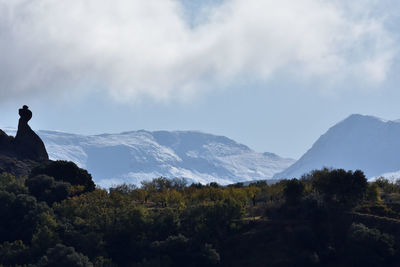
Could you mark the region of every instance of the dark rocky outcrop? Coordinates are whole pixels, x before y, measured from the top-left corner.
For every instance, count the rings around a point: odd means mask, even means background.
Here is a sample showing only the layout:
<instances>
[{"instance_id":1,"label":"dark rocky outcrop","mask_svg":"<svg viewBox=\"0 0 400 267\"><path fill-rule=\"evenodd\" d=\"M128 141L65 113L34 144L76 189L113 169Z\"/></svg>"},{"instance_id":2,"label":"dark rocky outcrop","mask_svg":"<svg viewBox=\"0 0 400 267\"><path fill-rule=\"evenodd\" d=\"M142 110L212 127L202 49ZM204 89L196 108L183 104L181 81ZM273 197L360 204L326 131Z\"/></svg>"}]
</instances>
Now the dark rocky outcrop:
<instances>
[{"instance_id":1,"label":"dark rocky outcrop","mask_svg":"<svg viewBox=\"0 0 400 267\"><path fill-rule=\"evenodd\" d=\"M20 117L18 126L18 130L17 134L15 138L15 146L18 158L35 160L36 161L44 161L49 159L48 155L43 142L39 136L32 130L28 124L28 122L32 117L32 113L25 104L22 109L19 109L19 113Z\"/></svg>"},{"instance_id":2,"label":"dark rocky outcrop","mask_svg":"<svg viewBox=\"0 0 400 267\"><path fill-rule=\"evenodd\" d=\"M21 165L32 165L32 162L42 162L49 159L46 149L43 142L37 134L32 130L28 124L28 122L32 117L32 113L27 106L23 106L23 108L19 110L20 120L19 118L18 131L16 137L8 136L4 131L0 130L0 155L2 159L2 163L8 163L6 164L0 164L0 170L9 171L15 167L16 170L25 168L26 167ZM21 172L15 171L19 174Z\"/></svg>"},{"instance_id":3,"label":"dark rocky outcrop","mask_svg":"<svg viewBox=\"0 0 400 267\"><path fill-rule=\"evenodd\" d=\"M0 152L4 151L8 151L12 150L13 146L14 138L12 136L8 136L5 132L0 129Z\"/></svg>"}]
</instances>

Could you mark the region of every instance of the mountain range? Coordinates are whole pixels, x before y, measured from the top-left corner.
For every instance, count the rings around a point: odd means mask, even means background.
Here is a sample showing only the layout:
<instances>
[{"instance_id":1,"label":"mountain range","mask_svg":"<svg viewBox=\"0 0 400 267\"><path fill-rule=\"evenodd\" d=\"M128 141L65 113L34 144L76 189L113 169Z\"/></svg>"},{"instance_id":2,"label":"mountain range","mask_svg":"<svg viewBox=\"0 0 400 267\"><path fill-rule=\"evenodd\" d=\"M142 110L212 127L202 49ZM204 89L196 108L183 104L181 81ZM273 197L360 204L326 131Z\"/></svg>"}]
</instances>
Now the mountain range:
<instances>
[{"instance_id":1,"label":"mountain range","mask_svg":"<svg viewBox=\"0 0 400 267\"><path fill-rule=\"evenodd\" d=\"M239 182L247 182L257 180L273 180L297 178L315 169L327 168L342 168L348 170L361 169L369 179L383 175L387 177L400 177L400 120L396 121L385 120L372 116L354 114L333 126L315 142L309 150L297 161L288 158L284 158L272 153L259 153L226 137L209 134L196 131L133 131L116 134L86 135L73 134L54 131L36 131L46 145L50 159L57 160L67 160L75 162L78 166L87 169L92 174L96 183L104 187L124 183L140 184L141 181L163 176L169 178L184 178L191 182L209 183L216 182L222 185ZM16 130L12 128L3 129L10 135L15 135Z\"/></svg>"},{"instance_id":2,"label":"mountain range","mask_svg":"<svg viewBox=\"0 0 400 267\"><path fill-rule=\"evenodd\" d=\"M107 187L125 182L139 185L141 181L163 176L169 178L184 178L191 182L229 184L231 183L271 179L273 175L285 169L294 163L293 159L282 158L272 153L256 153L248 147L223 136L219 136L193 131L157 131L153 132L141 130L116 134L82 135L51 131L36 131L45 144L50 158L54 160L67 160L75 162L78 166L87 169L93 176L96 183L103 187ZM15 135L16 129L6 128L5 131L10 135Z\"/></svg>"}]
</instances>

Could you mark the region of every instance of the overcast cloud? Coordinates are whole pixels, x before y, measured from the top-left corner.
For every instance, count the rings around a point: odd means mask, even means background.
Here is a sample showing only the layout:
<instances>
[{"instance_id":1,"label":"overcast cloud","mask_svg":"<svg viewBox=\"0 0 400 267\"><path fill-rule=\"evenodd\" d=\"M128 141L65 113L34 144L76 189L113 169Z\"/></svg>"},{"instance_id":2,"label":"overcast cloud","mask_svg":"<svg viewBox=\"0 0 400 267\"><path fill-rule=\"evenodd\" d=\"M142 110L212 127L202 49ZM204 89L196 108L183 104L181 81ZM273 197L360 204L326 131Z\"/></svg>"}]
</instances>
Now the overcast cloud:
<instances>
[{"instance_id":1,"label":"overcast cloud","mask_svg":"<svg viewBox=\"0 0 400 267\"><path fill-rule=\"evenodd\" d=\"M43 0L0 0L0 99L6 99L24 93L38 95L50 92L62 92L79 88L102 88L119 100L130 101L145 96L159 100L186 99L204 91L219 87L227 87L241 78L266 80L281 72L299 79L315 79L327 81L324 86L334 86L350 79L375 86L384 81L397 54L396 41L391 32L385 28L385 21L388 17L375 12L377 1L350 1L334 0L330 1L314 0L230 0L209 9L201 24L194 27L185 19L185 10L179 1L167 0L71 0L65 1Z\"/></svg>"}]
</instances>

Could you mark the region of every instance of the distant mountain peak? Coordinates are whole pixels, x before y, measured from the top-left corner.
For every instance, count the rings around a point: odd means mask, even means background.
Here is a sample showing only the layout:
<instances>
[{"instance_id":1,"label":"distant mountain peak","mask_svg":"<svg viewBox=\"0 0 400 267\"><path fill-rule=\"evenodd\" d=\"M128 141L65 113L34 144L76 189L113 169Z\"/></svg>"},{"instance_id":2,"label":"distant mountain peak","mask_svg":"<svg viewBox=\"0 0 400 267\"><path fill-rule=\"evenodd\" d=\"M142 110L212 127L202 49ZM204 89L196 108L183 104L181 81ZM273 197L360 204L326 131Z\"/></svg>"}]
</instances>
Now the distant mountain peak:
<instances>
[{"instance_id":1,"label":"distant mountain peak","mask_svg":"<svg viewBox=\"0 0 400 267\"><path fill-rule=\"evenodd\" d=\"M319 169L323 167L341 168L354 170L357 169L364 171L367 177L373 177L385 173L394 172L400 170L400 123L395 121L385 120L374 116L353 114L345 119L333 126L317 140L309 150L296 162L291 166L282 172L275 175L274 178L289 178L298 177L315 169Z\"/></svg>"},{"instance_id":2,"label":"distant mountain peak","mask_svg":"<svg viewBox=\"0 0 400 267\"><path fill-rule=\"evenodd\" d=\"M356 114L351 114L345 119L341 122L348 121L365 120L371 120L383 122L389 122L389 120L386 120L379 117L370 115Z\"/></svg>"}]
</instances>

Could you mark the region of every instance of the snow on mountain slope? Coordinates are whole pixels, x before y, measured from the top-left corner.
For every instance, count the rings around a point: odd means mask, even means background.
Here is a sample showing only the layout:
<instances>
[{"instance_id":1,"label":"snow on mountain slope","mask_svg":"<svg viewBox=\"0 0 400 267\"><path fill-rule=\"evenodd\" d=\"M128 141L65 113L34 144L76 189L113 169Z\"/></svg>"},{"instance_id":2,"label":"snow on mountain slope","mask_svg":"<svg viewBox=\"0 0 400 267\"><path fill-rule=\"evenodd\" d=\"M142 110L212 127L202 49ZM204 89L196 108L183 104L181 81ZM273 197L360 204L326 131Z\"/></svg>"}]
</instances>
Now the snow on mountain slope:
<instances>
[{"instance_id":1,"label":"snow on mountain slope","mask_svg":"<svg viewBox=\"0 0 400 267\"><path fill-rule=\"evenodd\" d=\"M392 173L400 170L400 121L388 121L375 117L355 114L340 122L331 128L315 142L313 146L296 162L291 166L282 172L275 175L274 178L278 179L298 177L315 169L319 169L323 167L341 168L351 170L361 169L369 178L379 176L385 173Z\"/></svg>"},{"instance_id":2,"label":"snow on mountain slope","mask_svg":"<svg viewBox=\"0 0 400 267\"><path fill-rule=\"evenodd\" d=\"M173 132L161 131L151 132L142 130L117 134L107 134L87 136L50 131L37 131L45 144L51 159L71 160L79 166L88 169L97 183L104 187L124 182L138 184L143 180L162 176L170 178L179 177L195 182L207 183L216 181L221 184L226 184L244 181L270 179L274 174L283 170L293 163L293 159L285 159L271 153L257 153L245 146L225 137L191 131L179 131ZM5 130L8 134L15 135L15 129L6 128Z\"/></svg>"}]
</instances>

